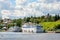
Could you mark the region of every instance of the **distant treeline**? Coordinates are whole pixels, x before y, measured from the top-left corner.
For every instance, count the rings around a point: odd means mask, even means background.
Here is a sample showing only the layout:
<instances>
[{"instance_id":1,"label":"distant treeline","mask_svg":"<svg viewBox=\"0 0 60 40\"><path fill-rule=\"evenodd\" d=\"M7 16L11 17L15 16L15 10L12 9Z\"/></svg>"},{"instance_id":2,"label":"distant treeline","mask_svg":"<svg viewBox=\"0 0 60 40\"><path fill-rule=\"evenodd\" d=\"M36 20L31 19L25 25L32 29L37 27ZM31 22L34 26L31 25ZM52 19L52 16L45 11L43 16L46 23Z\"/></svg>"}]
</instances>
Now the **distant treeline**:
<instances>
[{"instance_id":1,"label":"distant treeline","mask_svg":"<svg viewBox=\"0 0 60 40\"><path fill-rule=\"evenodd\" d=\"M59 14L54 16L52 16L49 14L47 14L47 15L39 17L32 17L34 16L28 17L24 17L23 19L19 18L21 19L14 19L13 22L16 23L18 24L16 25L22 26L20 25L26 22L38 23L45 22L54 22L60 20L60 18Z\"/></svg>"},{"instance_id":2,"label":"distant treeline","mask_svg":"<svg viewBox=\"0 0 60 40\"><path fill-rule=\"evenodd\" d=\"M32 17L34 16L28 17L26 19L26 16L23 20L26 22L30 22L28 21L37 23L40 22L38 23L43 22L53 22L59 20L60 18L59 14L54 16L52 16L49 14L47 14L47 15L39 17Z\"/></svg>"}]
</instances>

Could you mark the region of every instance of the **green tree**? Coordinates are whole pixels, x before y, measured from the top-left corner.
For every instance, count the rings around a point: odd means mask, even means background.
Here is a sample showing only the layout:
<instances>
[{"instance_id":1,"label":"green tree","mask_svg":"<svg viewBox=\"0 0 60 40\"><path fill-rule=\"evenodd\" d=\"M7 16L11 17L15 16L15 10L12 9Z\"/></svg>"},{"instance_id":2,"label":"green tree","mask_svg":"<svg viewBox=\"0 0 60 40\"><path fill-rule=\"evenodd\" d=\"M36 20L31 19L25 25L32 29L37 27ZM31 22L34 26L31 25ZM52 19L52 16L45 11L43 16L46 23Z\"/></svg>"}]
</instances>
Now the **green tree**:
<instances>
[{"instance_id":1,"label":"green tree","mask_svg":"<svg viewBox=\"0 0 60 40\"><path fill-rule=\"evenodd\" d=\"M55 21L59 20L60 16L59 18L59 15L55 15L54 19Z\"/></svg>"},{"instance_id":2,"label":"green tree","mask_svg":"<svg viewBox=\"0 0 60 40\"><path fill-rule=\"evenodd\" d=\"M23 20L21 19L17 19L16 21L16 25L20 27L22 26L22 24Z\"/></svg>"},{"instance_id":3,"label":"green tree","mask_svg":"<svg viewBox=\"0 0 60 40\"><path fill-rule=\"evenodd\" d=\"M14 23L8 23L7 26L7 28L13 27L14 25Z\"/></svg>"}]
</instances>

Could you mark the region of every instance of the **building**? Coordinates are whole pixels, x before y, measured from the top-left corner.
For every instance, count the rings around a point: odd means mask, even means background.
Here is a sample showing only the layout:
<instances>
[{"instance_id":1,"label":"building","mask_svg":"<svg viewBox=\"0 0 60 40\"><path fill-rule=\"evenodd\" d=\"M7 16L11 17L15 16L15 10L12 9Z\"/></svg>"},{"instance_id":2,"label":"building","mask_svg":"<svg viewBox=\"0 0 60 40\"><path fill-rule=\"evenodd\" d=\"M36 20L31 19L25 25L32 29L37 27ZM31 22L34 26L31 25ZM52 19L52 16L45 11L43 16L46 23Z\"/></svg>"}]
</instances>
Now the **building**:
<instances>
[{"instance_id":1,"label":"building","mask_svg":"<svg viewBox=\"0 0 60 40\"><path fill-rule=\"evenodd\" d=\"M12 26L14 27L10 27L8 30L8 32L20 32L21 31L20 27L16 26Z\"/></svg>"},{"instance_id":2,"label":"building","mask_svg":"<svg viewBox=\"0 0 60 40\"><path fill-rule=\"evenodd\" d=\"M25 33L25 32L28 33L39 33L43 32L43 27L39 25L34 25L34 23L29 22L22 25L22 32Z\"/></svg>"},{"instance_id":3,"label":"building","mask_svg":"<svg viewBox=\"0 0 60 40\"><path fill-rule=\"evenodd\" d=\"M7 24L11 23L13 21L10 19L3 19L3 29L5 30L6 29L7 31L8 27L7 29Z\"/></svg>"},{"instance_id":4,"label":"building","mask_svg":"<svg viewBox=\"0 0 60 40\"><path fill-rule=\"evenodd\" d=\"M3 23L11 23L13 21L10 19L5 19L7 18L3 19Z\"/></svg>"}]
</instances>

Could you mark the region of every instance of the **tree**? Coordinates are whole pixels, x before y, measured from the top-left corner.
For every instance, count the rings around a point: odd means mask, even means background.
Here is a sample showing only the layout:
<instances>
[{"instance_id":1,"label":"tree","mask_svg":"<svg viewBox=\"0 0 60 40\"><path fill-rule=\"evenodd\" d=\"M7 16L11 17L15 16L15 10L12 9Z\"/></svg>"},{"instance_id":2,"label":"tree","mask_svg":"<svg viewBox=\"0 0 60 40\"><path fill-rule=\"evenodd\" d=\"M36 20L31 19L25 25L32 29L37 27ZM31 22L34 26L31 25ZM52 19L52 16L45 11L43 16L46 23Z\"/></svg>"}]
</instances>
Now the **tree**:
<instances>
[{"instance_id":1,"label":"tree","mask_svg":"<svg viewBox=\"0 0 60 40\"><path fill-rule=\"evenodd\" d=\"M3 23L3 20L0 20L0 23Z\"/></svg>"},{"instance_id":2,"label":"tree","mask_svg":"<svg viewBox=\"0 0 60 40\"><path fill-rule=\"evenodd\" d=\"M7 26L7 28L13 27L14 25L14 23L8 23Z\"/></svg>"},{"instance_id":3,"label":"tree","mask_svg":"<svg viewBox=\"0 0 60 40\"><path fill-rule=\"evenodd\" d=\"M56 27L56 29L60 29L60 25L59 23Z\"/></svg>"},{"instance_id":4,"label":"tree","mask_svg":"<svg viewBox=\"0 0 60 40\"><path fill-rule=\"evenodd\" d=\"M41 16L40 21L43 22L45 21L45 16Z\"/></svg>"},{"instance_id":5,"label":"tree","mask_svg":"<svg viewBox=\"0 0 60 40\"><path fill-rule=\"evenodd\" d=\"M30 22L30 17L28 17L26 21L26 22Z\"/></svg>"},{"instance_id":6,"label":"tree","mask_svg":"<svg viewBox=\"0 0 60 40\"><path fill-rule=\"evenodd\" d=\"M54 20L56 21L60 19L59 13L58 15L55 15Z\"/></svg>"},{"instance_id":7,"label":"tree","mask_svg":"<svg viewBox=\"0 0 60 40\"><path fill-rule=\"evenodd\" d=\"M23 20L21 19L17 19L16 21L16 25L20 27L22 26L22 24Z\"/></svg>"},{"instance_id":8,"label":"tree","mask_svg":"<svg viewBox=\"0 0 60 40\"><path fill-rule=\"evenodd\" d=\"M51 15L48 13L46 17L46 20L47 22L51 21Z\"/></svg>"},{"instance_id":9,"label":"tree","mask_svg":"<svg viewBox=\"0 0 60 40\"><path fill-rule=\"evenodd\" d=\"M12 20L13 24L14 22L15 24L17 19Z\"/></svg>"},{"instance_id":10,"label":"tree","mask_svg":"<svg viewBox=\"0 0 60 40\"><path fill-rule=\"evenodd\" d=\"M32 17L31 16L30 20L33 24L34 22L34 18Z\"/></svg>"}]
</instances>

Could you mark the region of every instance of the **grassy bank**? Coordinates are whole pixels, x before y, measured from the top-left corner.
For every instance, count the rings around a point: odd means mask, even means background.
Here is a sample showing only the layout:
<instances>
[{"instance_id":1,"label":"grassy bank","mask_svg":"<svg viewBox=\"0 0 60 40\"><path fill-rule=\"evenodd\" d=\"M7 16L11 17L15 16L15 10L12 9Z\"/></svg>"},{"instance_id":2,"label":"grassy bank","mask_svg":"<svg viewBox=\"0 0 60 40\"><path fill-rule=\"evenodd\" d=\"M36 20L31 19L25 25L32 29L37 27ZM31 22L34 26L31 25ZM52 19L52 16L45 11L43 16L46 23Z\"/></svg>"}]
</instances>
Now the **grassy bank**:
<instances>
[{"instance_id":1,"label":"grassy bank","mask_svg":"<svg viewBox=\"0 0 60 40\"><path fill-rule=\"evenodd\" d=\"M52 31L56 30L57 26L60 25L60 22L44 22L40 23L43 27L44 30L47 31Z\"/></svg>"}]
</instances>

